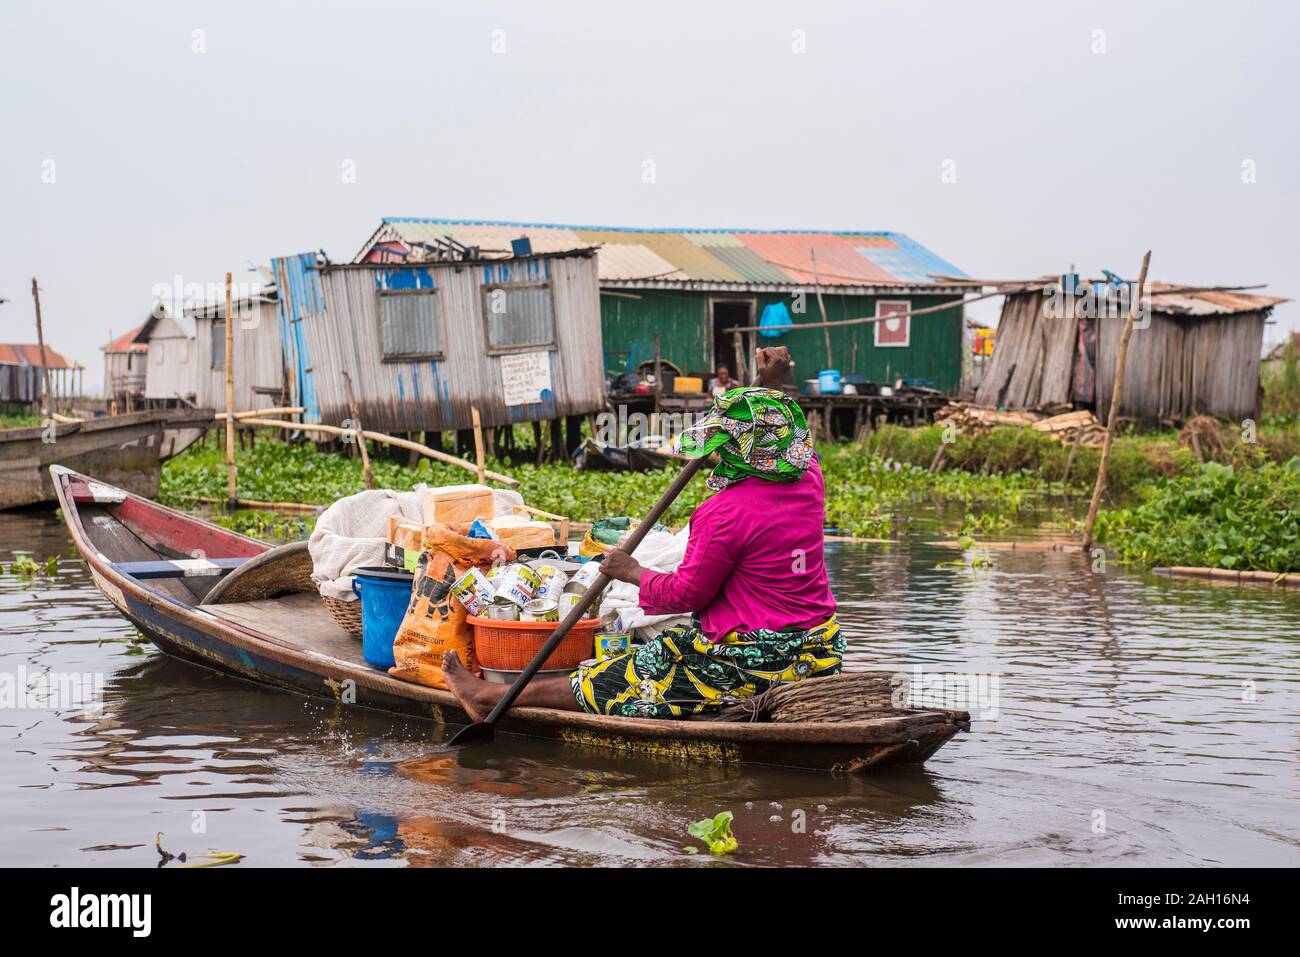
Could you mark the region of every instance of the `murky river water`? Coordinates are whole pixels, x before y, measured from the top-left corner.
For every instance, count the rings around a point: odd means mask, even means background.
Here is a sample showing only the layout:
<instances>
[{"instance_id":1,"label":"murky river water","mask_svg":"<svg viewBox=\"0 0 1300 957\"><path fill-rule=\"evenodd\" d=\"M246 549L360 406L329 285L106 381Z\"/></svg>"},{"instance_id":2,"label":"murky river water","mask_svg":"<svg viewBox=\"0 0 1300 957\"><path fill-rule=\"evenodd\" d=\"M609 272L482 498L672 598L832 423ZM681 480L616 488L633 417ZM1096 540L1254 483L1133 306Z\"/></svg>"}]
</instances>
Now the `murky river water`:
<instances>
[{"instance_id":1,"label":"murky river water","mask_svg":"<svg viewBox=\"0 0 1300 957\"><path fill-rule=\"evenodd\" d=\"M846 778L763 769L671 764L503 738L499 749L470 758L434 754L433 726L330 706L262 688L166 658L150 645L134 644L135 630L97 593L54 513L0 516L0 560L8 564L15 550L65 557L56 579L0 576L0 675L42 671L104 673L104 711L0 709L0 864L153 866L155 833L172 852L236 851L251 865L707 864L682 852L687 823L729 808L736 814L737 865L1063 864L1068 865L1295 865L1300 863L1300 807L1297 803L1297 705L1300 701L1300 594L1172 582L1110 568L1099 575L1075 555L1000 553L989 571L935 567L955 553L927 545L829 545L833 583L856 665L996 675L996 709L919 768Z\"/></svg>"}]
</instances>

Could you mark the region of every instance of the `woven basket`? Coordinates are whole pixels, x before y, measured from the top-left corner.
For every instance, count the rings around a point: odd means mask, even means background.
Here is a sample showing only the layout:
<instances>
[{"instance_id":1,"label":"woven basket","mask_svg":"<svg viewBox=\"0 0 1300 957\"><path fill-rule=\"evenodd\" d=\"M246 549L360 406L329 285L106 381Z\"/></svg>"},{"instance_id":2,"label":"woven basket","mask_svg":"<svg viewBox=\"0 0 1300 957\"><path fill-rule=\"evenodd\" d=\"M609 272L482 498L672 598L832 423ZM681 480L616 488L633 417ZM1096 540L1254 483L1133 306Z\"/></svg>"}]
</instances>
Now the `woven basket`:
<instances>
[{"instance_id":1,"label":"woven basket","mask_svg":"<svg viewBox=\"0 0 1300 957\"><path fill-rule=\"evenodd\" d=\"M522 671L529 664L558 626L558 622L542 622L495 620L470 615L466 620L473 626L475 658L481 667L497 671ZM599 619L585 617L579 620L541 667L543 671L571 670L594 655L594 634L601 623Z\"/></svg>"},{"instance_id":2,"label":"woven basket","mask_svg":"<svg viewBox=\"0 0 1300 957\"><path fill-rule=\"evenodd\" d=\"M363 634L362 604L360 600L342 600L320 595L322 602L335 622L354 638L361 639Z\"/></svg>"}]
</instances>

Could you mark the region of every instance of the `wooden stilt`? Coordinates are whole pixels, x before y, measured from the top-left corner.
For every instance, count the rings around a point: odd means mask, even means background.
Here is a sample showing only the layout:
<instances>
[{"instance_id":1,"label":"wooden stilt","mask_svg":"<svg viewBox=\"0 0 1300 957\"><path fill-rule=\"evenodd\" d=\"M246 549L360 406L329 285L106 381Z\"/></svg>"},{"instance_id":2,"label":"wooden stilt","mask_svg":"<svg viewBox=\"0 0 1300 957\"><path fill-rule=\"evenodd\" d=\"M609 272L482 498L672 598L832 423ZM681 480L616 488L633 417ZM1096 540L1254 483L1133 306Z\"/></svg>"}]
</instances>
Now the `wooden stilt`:
<instances>
[{"instance_id":1,"label":"wooden stilt","mask_svg":"<svg viewBox=\"0 0 1300 957\"><path fill-rule=\"evenodd\" d=\"M55 411L52 393L51 377L43 335L43 325L37 278L33 277L31 286L35 307L35 314L43 378L42 412L48 418Z\"/></svg>"},{"instance_id":2,"label":"wooden stilt","mask_svg":"<svg viewBox=\"0 0 1300 957\"><path fill-rule=\"evenodd\" d=\"M237 504L237 468L235 460L234 432L235 428L234 409L233 345L232 299L232 274L227 272L225 278L225 317L224 321L225 359L226 439L227 493L228 508L234 509Z\"/></svg>"},{"instance_id":3,"label":"wooden stilt","mask_svg":"<svg viewBox=\"0 0 1300 957\"><path fill-rule=\"evenodd\" d=\"M360 417L359 407L356 401L349 373L343 369L342 374L353 420L355 443L359 451L363 468L363 478L366 489L371 491L376 487L366 445L365 436ZM480 464L480 482L481 480L481 462Z\"/></svg>"},{"instance_id":4,"label":"wooden stilt","mask_svg":"<svg viewBox=\"0 0 1300 957\"><path fill-rule=\"evenodd\" d=\"M1127 353L1137 314L1139 310L1151 254L1149 249L1143 259L1135 292L1131 300L1120 342L1110 406L1108 410L1107 424L1097 476L1083 532L1082 548L1087 551L1092 546L1094 529L1105 484L1121 398Z\"/></svg>"},{"instance_id":5,"label":"wooden stilt","mask_svg":"<svg viewBox=\"0 0 1300 957\"><path fill-rule=\"evenodd\" d=\"M475 406L471 408L475 454L475 461L478 483L483 485L485 472L485 455L483 434L479 409Z\"/></svg>"}]
</instances>

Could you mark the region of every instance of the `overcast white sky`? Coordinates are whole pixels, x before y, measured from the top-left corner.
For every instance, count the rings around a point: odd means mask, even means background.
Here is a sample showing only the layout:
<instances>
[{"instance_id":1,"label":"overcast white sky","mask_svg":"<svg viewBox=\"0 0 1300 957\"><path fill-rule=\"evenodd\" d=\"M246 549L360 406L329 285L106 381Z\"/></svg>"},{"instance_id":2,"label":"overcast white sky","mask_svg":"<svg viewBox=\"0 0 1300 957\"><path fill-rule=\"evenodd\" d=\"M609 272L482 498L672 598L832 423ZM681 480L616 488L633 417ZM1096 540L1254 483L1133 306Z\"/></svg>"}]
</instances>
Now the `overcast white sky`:
<instances>
[{"instance_id":1,"label":"overcast white sky","mask_svg":"<svg viewBox=\"0 0 1300 957\"><path fill-rule=\"evenodd\" d=\"M305 3L0 2L0 298L0 341L36 341L29 280L39 276L48 344L86 363L88 386L103 377L99 345L143 320L159 282L214 283L277 255L322 247L335 259L349 258L384 214L634 226L889 229L905 232L974 276L1006 277L1107 268L1131 277L1149 246L1155 279L1205 283L1267 283L1277 295L1300 296L1300 131L1294 102L1300 89L1299 4L1274 2L753 2ZM1268 341L1300 325L1300 307L1278 308ZM655 162L657 182L641 181L645 159ZM956 182L943 182L944 161L955 161Z\"/></svg>"}]
</instances>

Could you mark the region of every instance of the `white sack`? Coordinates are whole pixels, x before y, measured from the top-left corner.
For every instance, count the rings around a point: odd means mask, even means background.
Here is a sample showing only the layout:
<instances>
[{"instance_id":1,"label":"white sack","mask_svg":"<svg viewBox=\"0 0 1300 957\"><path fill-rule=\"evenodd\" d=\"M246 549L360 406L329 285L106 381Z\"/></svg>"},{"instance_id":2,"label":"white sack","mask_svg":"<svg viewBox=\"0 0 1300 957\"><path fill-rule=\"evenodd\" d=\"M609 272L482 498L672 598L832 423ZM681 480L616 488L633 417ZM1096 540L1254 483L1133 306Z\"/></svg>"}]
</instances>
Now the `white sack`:
<instances>
[{"instance_id":1,"label":"white sack","mask_svg":"<svg viewBox=\"0 0 1300 957\"><path fill-rule=\"evenodd\" d=\"M323 596L354 601L351 572L358 567L384 565L388 516L395 515L420 523L422 518L420 487L411 492L396 492L389 490L369 490L338 500L321 515L309 540L309 551L313 561L313 578Z\"/></svg>"},{"instance_id":2,"label":"white sack","mask_svg":"<svg viewBox=\"0 0 1300 957\"><path fill-rule=\"evenodd\" d=\"M624 624L639 638L649 639L662 631L679 624L689 624L692 618L691 614L679 615L647 615L639 606L639 588L629 583L615 581L608 587L600 608L600 617L607 622L612 621L615 615L622 612ZM683 560L689 535L689 524L676 534L665 531L651 531L633 553L633 557L642 565L655 571L667 573L675 571Z\"/></svg>"}]
</instances>

